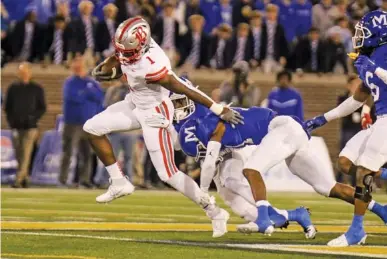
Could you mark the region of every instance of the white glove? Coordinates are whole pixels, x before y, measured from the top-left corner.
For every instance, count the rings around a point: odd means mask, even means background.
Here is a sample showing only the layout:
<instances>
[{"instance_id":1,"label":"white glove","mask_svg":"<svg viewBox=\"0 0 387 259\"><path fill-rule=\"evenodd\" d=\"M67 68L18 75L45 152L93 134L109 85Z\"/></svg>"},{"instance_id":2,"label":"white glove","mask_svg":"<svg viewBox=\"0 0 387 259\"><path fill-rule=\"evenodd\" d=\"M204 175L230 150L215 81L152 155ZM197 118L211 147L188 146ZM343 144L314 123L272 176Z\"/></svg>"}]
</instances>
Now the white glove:
<instances>
[{"instance_id":1,"label":"white glove","mask_svg":"<svg viewBox=\"0 0 387 259\"><path fill-rule=\"evenodd\" d=\"M154 113L149 117L145 119L145 122L148 126L158 128L168 128L169 124L170 126L170 121L163 115L158 113Z\"/></svg>"}]
</instances>

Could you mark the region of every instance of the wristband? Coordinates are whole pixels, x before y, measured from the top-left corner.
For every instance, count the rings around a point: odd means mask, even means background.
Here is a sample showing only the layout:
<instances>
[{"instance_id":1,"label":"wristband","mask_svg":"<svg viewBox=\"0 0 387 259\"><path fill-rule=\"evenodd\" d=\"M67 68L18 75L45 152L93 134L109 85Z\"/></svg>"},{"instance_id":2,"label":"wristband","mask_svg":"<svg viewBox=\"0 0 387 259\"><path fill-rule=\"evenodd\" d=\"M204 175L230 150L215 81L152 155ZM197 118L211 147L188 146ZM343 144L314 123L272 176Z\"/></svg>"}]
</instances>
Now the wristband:
<instances>
[{"instance_id":1,"label":"wristband","mask_svg":"<svg viewBox=\"0 0 387 259\"><path fill-rule=\"evenodd\" d=\"M213 103L210 108L211 111L217 115L220 115L223 111L224 107L221 104Z\"/></svg>"}]
</instances>

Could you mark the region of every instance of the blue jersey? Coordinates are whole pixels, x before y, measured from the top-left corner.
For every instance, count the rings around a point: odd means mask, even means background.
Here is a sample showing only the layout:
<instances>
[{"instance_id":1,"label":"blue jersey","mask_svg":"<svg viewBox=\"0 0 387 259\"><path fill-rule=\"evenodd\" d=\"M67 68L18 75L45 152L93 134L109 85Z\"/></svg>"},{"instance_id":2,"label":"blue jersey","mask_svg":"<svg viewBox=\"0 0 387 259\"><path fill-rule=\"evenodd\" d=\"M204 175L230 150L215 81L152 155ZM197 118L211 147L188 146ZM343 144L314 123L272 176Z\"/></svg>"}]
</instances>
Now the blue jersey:
<instances>
[{"instance_id":1,"label":"blue jersey","mask_svg":"<svg viewBox=\"0 0 387 259\"><path fill-rule=\"evenodd\" d=\"M268 132L268 128L269 124L276 114L275 112L269 109L256 107L253 107L248 109L235 108L244 118L244 124L238 124L233 128L230 123L225 123L226 130L221 142L223 148L240 148L249 145L259 145L263 138ZM200 142L206 147L221 118L216 115L211 113L204 117L197 119L197 127L195 133L194 133Z\"/></svg>"},{"instance_id":2,"label":"blue jersey","mask_svg":"<svg viewBox=\"0 0 387 259\"><path fill-rule=\"evenodd\" d=\"M193 113L184 119L179 121L180 122L176 123L173 124L175 128L176 132L179 132L182 126L187 120L196 119L200 117L205 117L207 114L212 113L208 108L200 104L196 103L195 104L195 109L194 113Z\"/></svg>"},{"instance_id":3,"label":"blue jersey","mask_svg":"<svg viewBox=\"0 0 387 259\"><path fill-rule=\"evenodd\" d=\"M387 85L381 79L371 72L367 71L365 75L361 75L362 78L365 78L364 83L365 86L370 89L374 102L376 115L378 116L387 114ZM387 44L379 47L375 49L373 53L371 54L370 58L376 65L376 66L387 70Z\"/></svg>"}]
</instances>

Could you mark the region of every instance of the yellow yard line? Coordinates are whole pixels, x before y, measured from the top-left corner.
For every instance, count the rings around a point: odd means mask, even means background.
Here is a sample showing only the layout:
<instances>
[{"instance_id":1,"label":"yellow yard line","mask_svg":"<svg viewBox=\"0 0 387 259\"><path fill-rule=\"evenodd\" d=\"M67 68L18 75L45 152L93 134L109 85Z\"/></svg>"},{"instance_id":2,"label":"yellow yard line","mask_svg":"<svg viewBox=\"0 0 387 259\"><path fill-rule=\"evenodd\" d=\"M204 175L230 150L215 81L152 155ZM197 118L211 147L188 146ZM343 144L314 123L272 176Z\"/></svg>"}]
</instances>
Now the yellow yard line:
<instances>
[{"instance_id":1,"label":"yellow yard line","mask_svg":"<svg viewBox=\"0 0 387 259\"><path fill-rule=\"evenodd\" d=\"M5 253L0 254L3 256L9 256L21 258L50 258L69 259L97 259L97 257L82 256L70 255L41 255L27 254L23 254Z\"/></svg>"},{"instance_id":2,"label":"yellow yard line","mask_svg":"<svg viewBox=\"0 0 387 259\"><path fill-rule=\"evenodd\" d=\"M211 231L213 227L209 224L178 223L146 223L124 222L71 222L66 221L52 222L39 222L17 221L1 221L1 229L6 230L36 230L40 229L51 230L117 230L140 231ZM347 225L317 225L316 227L319 232L332 233L341 233L347 231L348 227ZM387 228L379 226L365 226L366 233L387 233ZM292 225L285 230L277 230L278 232L301 231L300 226ZM236 224L228 224L229 231L236 231Z\"/></svg>"}]
</instances>

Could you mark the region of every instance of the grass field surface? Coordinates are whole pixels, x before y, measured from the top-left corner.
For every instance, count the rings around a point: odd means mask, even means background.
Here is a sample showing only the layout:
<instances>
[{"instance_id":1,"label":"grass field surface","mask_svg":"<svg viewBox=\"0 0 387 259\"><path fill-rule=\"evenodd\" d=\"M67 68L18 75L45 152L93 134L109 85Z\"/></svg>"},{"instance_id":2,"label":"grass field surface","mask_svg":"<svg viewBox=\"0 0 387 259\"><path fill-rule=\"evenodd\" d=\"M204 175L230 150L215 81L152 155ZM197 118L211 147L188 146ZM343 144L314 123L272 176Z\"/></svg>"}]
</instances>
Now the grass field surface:
<instances>
[{"instance_id":1,"label":"grass field surface","mask_svg":"<svg viewBox=\"0 0 387 259\"><path fill-rule=\"evenodd\" d=\"M351 222L353 207L338 200L325 198L313 193L271 193L268 197L274 206L284 209L293 209L298 206L306 206L311 209L313 222L319 231L315 240L306 240L300 227L292 224L285 230L279 230L269 237L258 234L246 235L235 232L236 225L244 222L230 211L229 233L219 239L213 239L209 220L201 209L179 193L172 191L137 191L132 195L115 201L107 205L95 204L95 197L103 191L98 190L36 189L16 189L2 188L1 195L2 208L1 213L1 258L63 258L78 259L107 258L118 259L122 258L183 259L219 259L260 258L264 259L279 258L289 259L308 258L387 258L387 228L378 217L368 213L365 220L368 237L366 246L343 248L330 248L324 245L330 240L345 232ZM374 195L376 200L383 204L387 204L387 195ZM217 196L217 202L229 211L221 200Z\"/></svg>"}]
</instances>

